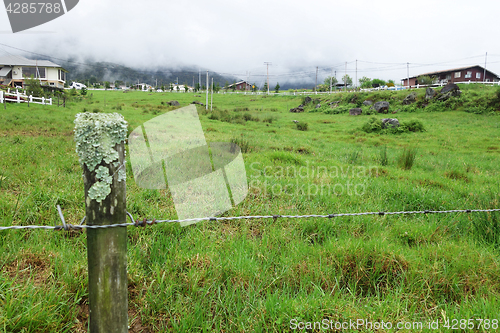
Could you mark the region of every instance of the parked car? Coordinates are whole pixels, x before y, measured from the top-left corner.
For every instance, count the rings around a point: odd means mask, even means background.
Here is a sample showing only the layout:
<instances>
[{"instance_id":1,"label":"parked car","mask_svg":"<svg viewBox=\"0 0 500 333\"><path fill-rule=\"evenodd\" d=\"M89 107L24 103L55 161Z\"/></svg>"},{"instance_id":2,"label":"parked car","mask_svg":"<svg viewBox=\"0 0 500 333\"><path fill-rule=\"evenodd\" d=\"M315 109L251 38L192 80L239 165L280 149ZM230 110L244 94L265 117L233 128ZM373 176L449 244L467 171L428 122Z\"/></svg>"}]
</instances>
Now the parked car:
<instances>
[{"instance_id":1,"label":"parked car","mask_svg":"<svg viewBox=\"0 0 500 333\"><path fill-rule=\"evenodd\" d=\"M87 86L81 83L76 82L72 82L72 83L69 87L70 89L74 88L78 90L82 89L83 88L87 88Z\"/></svg>"}]
</instances>

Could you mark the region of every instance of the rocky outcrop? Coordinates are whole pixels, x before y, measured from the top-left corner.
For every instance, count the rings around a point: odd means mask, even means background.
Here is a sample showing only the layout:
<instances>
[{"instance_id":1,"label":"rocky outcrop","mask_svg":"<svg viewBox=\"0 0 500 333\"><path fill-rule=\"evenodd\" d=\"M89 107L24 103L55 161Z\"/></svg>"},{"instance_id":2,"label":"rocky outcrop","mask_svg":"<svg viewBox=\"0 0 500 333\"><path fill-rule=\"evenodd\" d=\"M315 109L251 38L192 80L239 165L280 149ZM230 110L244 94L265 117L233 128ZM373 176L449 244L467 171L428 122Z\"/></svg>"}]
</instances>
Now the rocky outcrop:
<instances>
[{"instance_id":1,"label":"rocky outcrop","mask_svg":"<svg viewBox=\"0 0 500 333\"><path fill-rule=\"evenodd\" d=\"M425 97L426 100L429 100L435 97L436 93L437 94L435 90L430 87L429 86L426 90Z\"/></svg>"},{"instance_id":2,"label":"rocky outcrop","mask_svg":"<svg viewBox=\"0 0 500 333\"><path fill-rule=\"evenodd\" d=\"M448 83L445 87L442 88L437 99L440 101L444 101L450 98L451 97L456 97L460 96L461 92L457 84L452 83Z\"/></svg>"},{"instance_id":3,"label":"rocky outcrop","mask_svg":"<svg viewBox=\"0 0 500 333\"><path fill-rule=\"evenodd\" d=\"M375 110L378 113L388 113L390 103L386 101L379 101L372 105L373 106L369 109Z\"/></svg>"},{"instance_id":4,"label":"rocky outcrop","mask_svg":"<svg viewBox=\"0 0 500 333\"><path fill-rule=\"evenodd\" d=\"M417 97L417 94L414 92L413 92L406 96L402 102L403 105L409 105L415 102Z\"/></svg>"},{"instance_id":5,"label":"rocky outcrop","mask_svg":"<svg viewBox=\"0 0 500 333\"><path fill-rule=\"evenodd\" d=\"M299 106L295 108L290 109L290 111L288 112L295 113L300 113L304 112L304 109L302 105L300 106Z\"/></svg>"}]
</instances>

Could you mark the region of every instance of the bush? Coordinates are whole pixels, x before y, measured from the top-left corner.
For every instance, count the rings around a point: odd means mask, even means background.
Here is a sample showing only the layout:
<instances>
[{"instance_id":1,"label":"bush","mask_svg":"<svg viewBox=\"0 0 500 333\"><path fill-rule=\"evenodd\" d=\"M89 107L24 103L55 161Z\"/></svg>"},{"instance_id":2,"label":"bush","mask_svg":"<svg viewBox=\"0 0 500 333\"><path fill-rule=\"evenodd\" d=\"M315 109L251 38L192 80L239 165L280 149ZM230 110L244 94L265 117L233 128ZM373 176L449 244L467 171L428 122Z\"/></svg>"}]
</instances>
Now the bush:
<instances>
[{"instance_id":1,"label":"bush","mask_svg":"<svg viewBox=\"0 0 500 333\"><path fill-rule=\"evenodd\" d=\"M404 170L410 170L412 167L415 161L417 152L416 149L410 148L407 149L405 148L402 154L399 156L398 161L398 166Z\"/></svg>"},{"instance_id":2,"label":"bush","mask_svg":"<svg viewBox=\"0 0 500 333\"><path fill-rule=\"evenodd\" d=\"M375 117L371 117L367 123L363 125L362 130L367 133L372 133L377 132L395 134L403 133L408 132L424 132L425 130L424 125L418 120L410 120L406 122L401 122L399 127L392 128L394 127L383 128L382 121Z\"/></svg>"},{"instance_id":3,"label":"bush","mask_svg":"<svg viewBox=\"0 0 500 333\"><path fill-rule=\"evenodd\" d=\"M411 132L424 132L425 130L423 125L420 121L416 120L410 120L406 122L403 122L401 125L402 128L403 126L405 130Z\"/></svg>"},{"instance_id":4,"label":"bush","mask_svg":"<svg viewBox=\"0 0 500 333\"><path fill-rule=\"evenodd\" d=\"M381 120L374 117L372 117L364 126L363 124L362 130L366 132L367 133L378 132L382 130L382 122Z\"/></svg>"},{"instance_id":5,"label":"bush","mask_svg":"<svg viewBox=\"0 0 500 333\"><path fill-rule=\"evenodd\" d=\"M350 109L356 107L356 106L352 104L350 105L340 105L335 108L328 107L326 111L323 112L326 114L335 114L348 113Z\"/></svg>"},{"instance_id":6,"label":"bush","mask_svg":"<svg viewBox=\"0 0 500 333\"><path fill-rule=\"evenodd\" d=\"M304 122L298 122L297 124L296 122L297 129L301 131L307 131L308 129L308 123Z\"/></svg>"},{"instance_id":7,"label":"bush","mask_svg":"<svg viewBox=\"0 0 500 333\"><path fill-rule=\"evenodd\" d=\"M245 139L242 137L234 137L229 141L239 146L241 150L242 153L248 153L251 149L249 141Z\"/></svg>"},{"instance_id":8,"label":"bush","mask_svg":"<svg viewBox=\"0 0 500 333\"><path fill-rule=\"evenodd\" d=\"M275 122L276 118L272 116L270 116L266 117L263 121L264 122L269 123L271 124L274 120Z\"/></svg>"},{"instance_id":9,"label":"bush","mask_svg":"<svg viewBox=\"0 0 500 333\"><path fill-rule=\"evenodd\" d=\"M379 154L379 161L380 165L385 166L389 165L388 164L387 146L384 146L380 149Z\"/></svg>"}]
</instances>

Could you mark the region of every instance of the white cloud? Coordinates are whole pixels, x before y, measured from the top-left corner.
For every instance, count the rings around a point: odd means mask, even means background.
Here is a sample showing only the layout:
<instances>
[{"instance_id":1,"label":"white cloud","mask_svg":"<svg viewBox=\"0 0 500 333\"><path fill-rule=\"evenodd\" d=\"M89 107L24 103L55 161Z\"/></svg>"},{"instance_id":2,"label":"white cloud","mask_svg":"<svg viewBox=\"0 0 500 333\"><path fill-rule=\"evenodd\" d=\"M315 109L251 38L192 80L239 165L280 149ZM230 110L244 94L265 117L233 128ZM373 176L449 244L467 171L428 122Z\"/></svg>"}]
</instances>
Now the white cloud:
<instances>
[{"instance_id":1,"label":"white cloud","mask_svg":"<svg viewBox=\"0 0 500 333\"><path fill-rule=\"evenodd\" d=\"M500 45L494 41L499 29L496 24L500 3L489 1L435 1L425 0L414 2L389 0L373 1L364 0L346 1L220 1L193 0L186 2L84 0L64 16L24 33L12 34L4 33L10 29L5 11L0 13L2 37L3 43L24 49L63 58L70 55L92 56L96 60L117 62L137 67L190 65L204 67L218 72L243 74L247 72L265 74L264 61L272 61L271 73L289 72L290 68L300 68L315 71L316 66L323 68L339 65L336 69L343 74L345 61L349 62L348 73L355 77L355 59L376 63L358 62L358 78L364 76L398 80L406 76L406 61L411 63L410 76L423 72L466 65L484 64L484 52L489 51L489 69L500 74ZM15 50L0 46L0 52L16 53ZM417 66L417 64L435 64L430 66ZM477 58L454 61L473 56Z\"/></svg>"}]
</instances>

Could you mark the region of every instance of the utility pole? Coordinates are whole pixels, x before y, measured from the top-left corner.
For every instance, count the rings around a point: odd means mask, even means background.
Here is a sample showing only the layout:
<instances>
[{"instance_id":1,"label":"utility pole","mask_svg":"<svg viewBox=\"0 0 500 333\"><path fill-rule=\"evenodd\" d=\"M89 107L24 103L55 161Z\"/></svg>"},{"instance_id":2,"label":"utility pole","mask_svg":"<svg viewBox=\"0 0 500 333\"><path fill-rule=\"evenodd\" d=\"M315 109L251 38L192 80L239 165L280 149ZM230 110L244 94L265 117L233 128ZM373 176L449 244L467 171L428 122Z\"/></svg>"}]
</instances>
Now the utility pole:
<instances>
[{"instance_id":1,"label":"utility pole","mask_svg":"<svg viewBox=\"0 0 500 333\"><path fill-rule=\"evenodd\" d=\"M210 110L212 111L213 99L213 79L212 77L211 84L211 106Z\"/></svg>"},{"instance_id":2,"label":"utility pole","mask_svg":"<svg viewBox=\"0 0 500 333\"><path fill-rule=\"evenodd\" d=\"M316 95L317 93L317 85L318 69L318 65L316 68L316 76L315 83L315 87L314 89Z\"/></svg>"},{"instance_id":3,"label":"utility pole","mask_svg":"<svg viewBox=\"0 0 500 333\"><path fill-rule=\"evenodd\" d=\"M483 74L483 82L486 82L486 73L487 57L487 51L486 53L485 60L485 64Z\"/></svg>"},{"instance_id":4,"label":"utility pole","mask_svg":"<svg viewBox=\"0 0 500 333\"><path fill-rule=\"evenodd\" d=\"M345 83L344 81L345 87L345 91L347 91L347 79L346 81L347 76L346 78L347 74L346 72L347 70L347 62L345 62L345 74L344 79Z\"/></svg>"},{"instance_id":5,"label":"utility pole","mask_svg":"<svg viewBox=\"0 0 500 333\"><path fill-rule=\"evenodd\" d=\"M263 63L267 65L267 93L269 96L269 70L268 72L269 65L273 65L272 64L271 62L265 62Z\"/></svg>"},{"instance_id":6,"label":"utility pole","mask_svg":"<svg viewBox=\"0 0 500 333\"><path fill-rule=\"evenodd\" d=\"M199 69L199 89L201 89L201 72Z\"/></svg>"},{"instance_id":7,"label":"utility pole","mask_svg":"<svg viewBox=\"0 0 500 333\"><path fill-rule=\"evenodd\" d=\"M208 110L208 85L209 81L208 74L208 69L206 72L206 110Z\"/></svg>"},{"instance_id":8,"label":"utility pole","mask_svg":"<svg viewBox=\"0 0 500 333\"><path fill-rule=\"evenodd\" d=\"M407 80L408 88L410 89L409 74L409 62L407 62Z\"/></svg>"},{"instance_id":9,"label":"utility pole","mask_svg":"<svg viewBox=\"0 0 500 333\"><path fill-rule=\"evenodd\" d=\"M355 74L356 72L355 77L355 82L354 83L356 88L357 86L357 58L356 60L356 70Z\"/></svg>"},{"instance_id":10,"label":"utility pole","mask_svg":"<svg viewBox=\"0 0 500 333\"><path fill-rule=\"evenodd\" d=\"M332 73L330 79L330 95L332 92L332 87L333 73L333 67L332 69Z\"/></svg>"}]
</instances>

